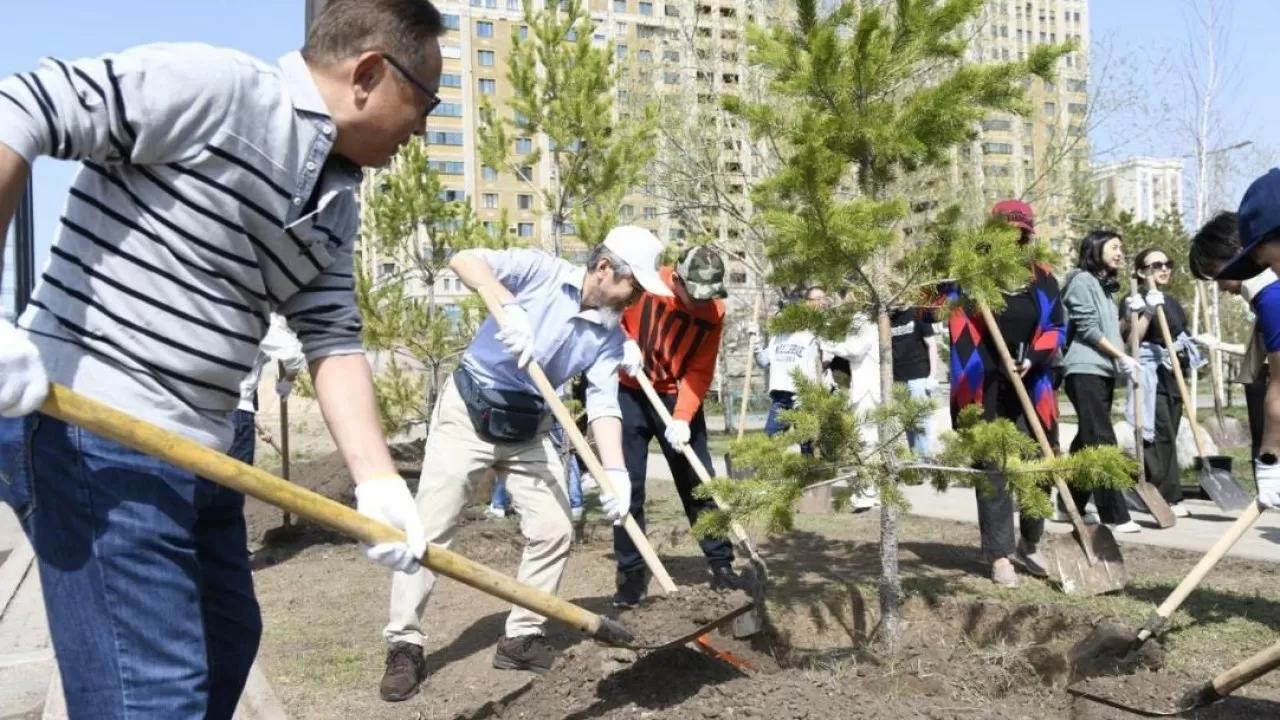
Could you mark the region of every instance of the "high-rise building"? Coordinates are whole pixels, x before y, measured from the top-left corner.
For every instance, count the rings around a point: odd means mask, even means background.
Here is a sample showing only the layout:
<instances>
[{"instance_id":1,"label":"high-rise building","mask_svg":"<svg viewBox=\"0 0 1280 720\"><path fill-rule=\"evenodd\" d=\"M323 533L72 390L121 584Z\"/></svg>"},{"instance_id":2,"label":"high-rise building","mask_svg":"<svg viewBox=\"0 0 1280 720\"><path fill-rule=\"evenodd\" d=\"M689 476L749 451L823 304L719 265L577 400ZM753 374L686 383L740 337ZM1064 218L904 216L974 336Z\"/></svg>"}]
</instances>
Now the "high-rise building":
<instances>
[{"instance_id":1,"label":"high-rise building","mask_svg":"<svg viewBox=\"0 0 1280 720\"><path fill-rule=\"evenodd\" d=\"M1118 210L1131 212L1137 221L1154 223L1170 210L1181 210L1183 201L1182 192L1184 161L1176 158L1134 157L1113 163L1097 166L1093 170L1093 181L1097 191L1096 201L1104 202L1109 198L1114 199Z\"/></svg>"},{"instance_id":2,"label":"high-rise building","mask_svg":"<svg viewBox=\"0 0 1280 720\"><path fill-rule=\"evenodd\" d=\"M969 61L1022 61L1038 45L1074 42L1076 49L1060 59L1054 82L1028 81L1029 116L999 115L986 118L975 141L959 149L953 180L960 187L978 192L987 206L1004 197L1018 197L1031 203L1036 211L1038 233L1053 243L1064 239L1069 230L1068 218L1075 175L1089 168L1088 118L1090 110L1087 87L1089 68L1089 0L988 0L973 30L974 40L970 47Z\"/></svg>"}]
</instances>

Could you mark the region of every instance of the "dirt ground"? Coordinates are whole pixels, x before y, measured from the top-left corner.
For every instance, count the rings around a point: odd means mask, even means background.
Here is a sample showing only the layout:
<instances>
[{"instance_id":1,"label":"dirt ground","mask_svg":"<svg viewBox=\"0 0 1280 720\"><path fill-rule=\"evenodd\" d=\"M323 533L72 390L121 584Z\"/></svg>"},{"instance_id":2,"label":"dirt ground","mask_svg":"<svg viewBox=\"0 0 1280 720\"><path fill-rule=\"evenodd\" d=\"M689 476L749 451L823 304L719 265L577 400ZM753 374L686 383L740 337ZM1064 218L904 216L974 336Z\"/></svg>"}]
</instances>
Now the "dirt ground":
<instances>
[{"instance_id":1,"label":"dirt ground","mask_svg":"<svg viewBox=\"0 0 1280 720\"><path fill-rule=\"evenodd\" d=\"M1008 718L1120 718L1134 715L1074 698L1063 689L1068 680L1061 654L1102 618L1115 618L1137 627L1196 561L1184 553L1141 547L1124 548L1133 580L1123 592L1102 598L1069 597L1034 579L1013 590L998 590L985 577L974 526L910 517L901 521L901 565L908 601L902 651L891 660L864 649L875 624L878 520L874 515L802 516L796 533L761 544L773 575L768 614L777 631L748 642L715 635L713 645L752 662L758 670L750 674L686 648L647 653L603 648L553 624L548 638L565 652L554 671L544 676L494 670L489 663L509 605L453 582L441 581L427 611L429 679L419 695L401 704L386 704L377 697L385 650L380 633L386 618L389 575L362 558L353 544L332 533L307 526L279 535L280 513L251 500L247 509L257 582L266 627L260 662L292 717L418 720L468 719L705 718ZM1170 705L1179 693L1274 642L1280 625L1280 594L1274 566L1226 560L1175 616L1166 635L1166 671L1132 680L1116 693L1137 704ZM597 612L612 614L611 528L595 514L575 548L560 595ZM679 513L670 483L656 482L651 490L650 536L678 585L705 586L710 574ZM477 505L452 549L504 572L514 573L522 548L517 519L484 520ZM1190 718L1280 718L1280 679L1268 677L1245 689L1236 697ZM319 456L293 466L293 481L350 503L349 479L335 457ZM660 633L636 617L637 627Z\"/></svg>"}]
</instances>

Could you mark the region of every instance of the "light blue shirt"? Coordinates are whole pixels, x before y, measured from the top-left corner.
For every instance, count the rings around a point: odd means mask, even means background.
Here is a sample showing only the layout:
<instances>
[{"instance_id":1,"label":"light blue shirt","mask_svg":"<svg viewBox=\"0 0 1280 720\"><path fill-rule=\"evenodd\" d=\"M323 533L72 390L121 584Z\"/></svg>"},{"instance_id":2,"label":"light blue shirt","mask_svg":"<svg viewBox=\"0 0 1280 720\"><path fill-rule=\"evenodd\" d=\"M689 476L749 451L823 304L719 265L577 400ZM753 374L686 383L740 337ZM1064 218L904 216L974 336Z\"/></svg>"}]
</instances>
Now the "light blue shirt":
<instances>
[{"instance_id":1,"label":"light blue shirt","mask_svg":"<svg viewBox=\"0 0 1280 720\"><path fill-rule=\"evenodd\" d=\"M497 279L510 291L529 318L534 337L533 358L542 366L552 386L559 387L584 371L587 379L586 406L589 422L604 417L622 418L617 398L618 374L625 338L620 327L606 328L598 309L581 309L582 289L586 270L538 250L525 249L495 250L472 249L463 253L480 257L490 268ZM462 363L484 388L539 393L529 373L517 367L516 360L496 337L499 328L492 315L483 324L464 355Z\"/></svg>"}]
</instances>

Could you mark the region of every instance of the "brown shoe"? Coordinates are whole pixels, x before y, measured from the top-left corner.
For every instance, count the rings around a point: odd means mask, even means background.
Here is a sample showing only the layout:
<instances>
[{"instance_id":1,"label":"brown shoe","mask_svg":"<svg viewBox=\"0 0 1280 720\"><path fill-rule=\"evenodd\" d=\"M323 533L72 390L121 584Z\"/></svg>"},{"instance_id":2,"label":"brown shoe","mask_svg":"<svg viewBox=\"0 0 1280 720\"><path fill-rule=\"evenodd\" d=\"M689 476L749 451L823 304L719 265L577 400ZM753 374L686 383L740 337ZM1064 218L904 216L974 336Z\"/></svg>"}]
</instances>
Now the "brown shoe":
<instances>
[{"instance_id":1,"label":"brown shoe","mask_svg":"<svg viewBox=\"0 0 1280 720\"><path fill-rule=\"evenodd\" d=\"M558 654L542 635L528 635L516 637L503 637L498 643L493 660L493 668L508 670L526 670L543 675L551 669Z\"/></svg>"},{"instance_id":2,"label":"brown shoe","mask_svg":"<svg viewBox=\"0 0 1280 720\"><path fill-rule=\"evenodd\" d=\"M417 694L426 675L424 651L421 646L406 642L395 642L389 648L386 659L386 668L380 684L380 693L382 700L390 702L398 702L406 700Z\"/></svg>"}]
</instances>

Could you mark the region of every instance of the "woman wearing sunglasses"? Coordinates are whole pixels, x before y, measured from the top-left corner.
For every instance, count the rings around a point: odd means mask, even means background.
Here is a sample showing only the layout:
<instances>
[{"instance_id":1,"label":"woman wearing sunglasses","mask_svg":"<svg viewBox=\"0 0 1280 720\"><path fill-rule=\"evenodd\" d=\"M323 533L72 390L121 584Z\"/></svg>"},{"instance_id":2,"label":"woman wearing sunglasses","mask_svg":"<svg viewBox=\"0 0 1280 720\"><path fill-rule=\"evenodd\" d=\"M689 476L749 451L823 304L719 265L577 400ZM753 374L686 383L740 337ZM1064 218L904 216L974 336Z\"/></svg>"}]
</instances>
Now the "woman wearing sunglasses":
<instances>
[{"instance_id":1,"label":"woman wearing sunglasses","mask_svg":"<svg viewBox=\"0 0 1280 720\"><path fill-rule=\"evenodd\" d=\"M1143 430L1145 475L1148 482L1156 486L1176 517L1187 517L1190 513L1182 503L1183 497L1177 453L1177 437L1183 410L1182 403L1161 329L1155 318L1155 309L1161 305L1177 351L1177 359L1185 372L1190 372L1192 359L1199 355L1186 331L1187 317L1184 309L1176 298L1162 291L1172 278L1174 264L1165 252L1156 248L1148 248L1136 255L1134 278L1141 286L1146 298L1129 296L1121 322L1126 334L1136 331L1141 339L1140 353L1144 426ZM1132 423L1132 394L1125 412ZM1135 329L1128 326L1134 312L1138 313Z\"/></svg>"}]
</instances>

